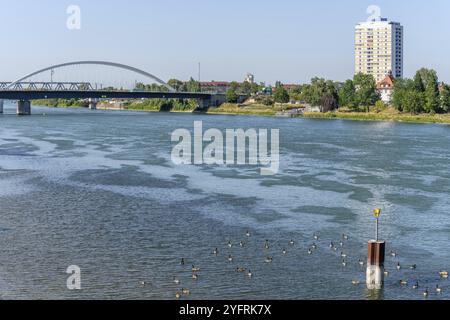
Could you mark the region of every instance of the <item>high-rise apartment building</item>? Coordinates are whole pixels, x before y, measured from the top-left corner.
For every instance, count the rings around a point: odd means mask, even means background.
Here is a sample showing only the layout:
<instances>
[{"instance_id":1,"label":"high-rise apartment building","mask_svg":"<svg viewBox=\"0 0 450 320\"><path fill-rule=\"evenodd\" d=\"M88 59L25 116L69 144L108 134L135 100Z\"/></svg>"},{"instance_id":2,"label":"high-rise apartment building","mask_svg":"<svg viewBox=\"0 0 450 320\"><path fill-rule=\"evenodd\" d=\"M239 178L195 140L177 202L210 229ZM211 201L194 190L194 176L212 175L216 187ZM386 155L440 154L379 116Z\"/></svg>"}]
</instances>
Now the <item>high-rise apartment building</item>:
<instances>
[{"instance_id":1,"label":"high-rise apartment building","mask_svg":"<svg viewBox=\"0 0 450 320\"><path fill-rule=\"evenodd\" d=\"M360 73L369 74L373 75L377 82L382 81L389 73L395 78L403 77L403 40L404 35L403 27L400 23L388 21L387 19L381 18L382 19L360 23L355 26L355 74Z\"/></svg>"}]
</instances>

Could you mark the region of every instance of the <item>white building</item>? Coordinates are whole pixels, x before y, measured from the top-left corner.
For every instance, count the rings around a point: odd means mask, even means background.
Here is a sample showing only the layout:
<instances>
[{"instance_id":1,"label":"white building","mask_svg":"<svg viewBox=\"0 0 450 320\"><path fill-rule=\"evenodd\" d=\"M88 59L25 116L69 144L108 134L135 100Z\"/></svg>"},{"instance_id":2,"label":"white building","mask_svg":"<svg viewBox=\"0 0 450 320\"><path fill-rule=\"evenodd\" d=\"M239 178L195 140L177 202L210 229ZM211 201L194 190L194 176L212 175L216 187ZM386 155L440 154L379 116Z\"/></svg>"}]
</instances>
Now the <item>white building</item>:
<instances>
[{"instance_id":1,"label":"white building","mask_svg":"<svg viewBox=\"0 0 450 320\"><path fill-rule=\"evenodd\" d=\"M389 74L381 81L377 83L377 89L380 94L381 98L382 101L387 104L391 104L392 96L394 88L394 78Z\"/></svg>"},{"instance_id":2,"label":"white building","mask_svg":"<svg viewBox=\"0 0 450 320\"><path fill-rule=\"evenodd\" d=\"M388 21L387 19L381 18L382 19L357 24L355 28L355 74L361 73L373 75L377 82L382 81L389 73L395 78L403 78L403 27L400 23Z\"/></svg>"},{"instance_id":3,"label":"white building","mask_svg":"<svg viewBox=\"0 0 450 320\"><path fill-rule=\"evenodd\" d=\"M246 76L245 80L243 81L246 82L251 83L251 84L255 83L255 78L253 74L249 73Z\"/></svg>"}]
</instances>

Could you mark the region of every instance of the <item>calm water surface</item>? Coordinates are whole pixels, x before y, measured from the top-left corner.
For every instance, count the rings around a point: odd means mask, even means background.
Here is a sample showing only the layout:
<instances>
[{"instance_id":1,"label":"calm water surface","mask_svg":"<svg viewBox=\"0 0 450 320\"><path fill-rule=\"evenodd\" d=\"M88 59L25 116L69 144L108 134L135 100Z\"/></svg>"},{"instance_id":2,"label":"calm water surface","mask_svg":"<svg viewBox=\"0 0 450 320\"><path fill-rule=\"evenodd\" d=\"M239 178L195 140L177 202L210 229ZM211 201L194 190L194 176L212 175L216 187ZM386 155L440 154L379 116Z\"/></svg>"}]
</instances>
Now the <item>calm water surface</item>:
<instances>
[{"instance_id":1,"label":"calm water surface","mask_svg":"<svg viewBox=\"0 0 450 320\"><path fill-rule=\"evenodd\" d=\"M450 299L450 283L439 279L438 271L450 268L450 149L450 126L247 117L66 110L34 107L32 117L16 117L11 103L0 118L0 298L8 299L174 299L176 291L182 287L191 289L191 299L422 299L423 289L416 291L410 288L417 279L432 292L431 299ZM196 120L202 120L204 128L279 128L281 136L281 172L273 177L261 177L256 167L174 166L170 160L172 131L179 128L192 129ZM374 227L371 212L374 207L383 207L381 234L388 242L388 250L398 250L399 258L387 258L387 267L391 272L383 292L375 294L366 291L364 286L352 286L352 280L364 280L365 270L356 262L366 259L366 241L373 236ZM82 290L75 292L66 289L66 267L77 264L82 270ZM339 242L342 233L350 234L350 240L337 253L327 248L330 241ZM248 268L255 274L252 280L235 271L237 266ZM191 264L201 267L199 281L191 280ZM342 267L341 250L348 254L348 267ZM445 289L440 297L432 290L438 283ZM319 247L312 256L306 253L314 241ZM266 238L272 243L269 252L263 250ZM263 262L268 255L275 257L272 265ZM182 280L179 286L172 284L173 275ZM394 267L398 261L405 266L399 273ZM400 279L409 280L411 285L402 288ZM217 258L211 253L216 246L220 252ZM226 260L230 253L235 259L232 264ZM408 270L411 264L417 264L417 271ZM247 229L253 233L251 238L244 236ZM321 234L318 242L313 239L314 233ZM230 249L226 246L229 240L236 244ZM179 265L182 257L186 258L186 266ZM288 244L291 238L297 241L293 247ZM241 240L246 242L244 249L238 245ZM284 247L289 251L285 257L281 252Z\"/></svg>"}]
</instances>

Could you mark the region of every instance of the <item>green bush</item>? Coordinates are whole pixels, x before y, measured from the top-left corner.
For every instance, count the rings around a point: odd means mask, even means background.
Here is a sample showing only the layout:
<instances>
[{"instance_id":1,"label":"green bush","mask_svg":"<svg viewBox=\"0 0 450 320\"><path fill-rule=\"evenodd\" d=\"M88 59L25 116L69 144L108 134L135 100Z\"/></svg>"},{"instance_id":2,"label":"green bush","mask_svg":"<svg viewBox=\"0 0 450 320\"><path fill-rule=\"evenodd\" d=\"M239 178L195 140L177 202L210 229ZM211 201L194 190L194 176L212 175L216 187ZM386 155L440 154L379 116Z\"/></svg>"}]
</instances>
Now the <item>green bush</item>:
<instances>
[{"instance_id":1,"label":"green bush","mask_svg":"<svg viewBox=\"0 0 450 320\"><path fill-rule=\"evenodd\" d=\"M382 100L378 100L375 104L375 106L373 110L374 112L379 113L387 109L387 106Z\"/></svg>"}]
</instances>

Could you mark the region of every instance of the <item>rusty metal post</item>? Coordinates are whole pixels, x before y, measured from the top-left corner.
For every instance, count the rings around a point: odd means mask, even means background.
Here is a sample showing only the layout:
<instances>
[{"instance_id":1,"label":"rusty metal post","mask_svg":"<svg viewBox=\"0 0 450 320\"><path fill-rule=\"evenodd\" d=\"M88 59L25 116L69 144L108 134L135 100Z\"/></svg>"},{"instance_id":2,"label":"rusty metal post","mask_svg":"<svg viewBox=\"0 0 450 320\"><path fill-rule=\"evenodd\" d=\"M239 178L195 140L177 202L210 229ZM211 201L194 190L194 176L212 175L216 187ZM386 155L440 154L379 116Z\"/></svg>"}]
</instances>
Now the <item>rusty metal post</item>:
<instances>
[{"instance_id":1,"label":"rusty metal post","mask_svg":"<svg viewBox=\"0 0 450 320\"><path fill-rule=\"evenodd\" d=\"M386 245L384 241L377 241L371 240L368 244L368 253L367 274L366 276L368 289L373 290L378 290L383 288L384 282L384 273L385 251L385 247Z\"/></svg>"},{"instance_id":2,"label":"rusty metal post","mask_svg":"<svg viewBox=\"0 0 450 320\"><path fill-rule=\"evenodd\" d=\"M381 210L379 209L374 210L374 215L376 219L376 239L369 241L368 246L368 257L366 278L367 286L369 290L379 290L383 288L384 282L384 268L386 244L385 241L381 241L378 239L379 233L379 219L381 215Z\"/></svg>"}]
</instances>

